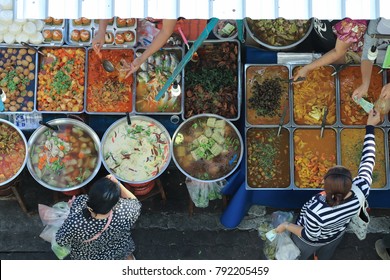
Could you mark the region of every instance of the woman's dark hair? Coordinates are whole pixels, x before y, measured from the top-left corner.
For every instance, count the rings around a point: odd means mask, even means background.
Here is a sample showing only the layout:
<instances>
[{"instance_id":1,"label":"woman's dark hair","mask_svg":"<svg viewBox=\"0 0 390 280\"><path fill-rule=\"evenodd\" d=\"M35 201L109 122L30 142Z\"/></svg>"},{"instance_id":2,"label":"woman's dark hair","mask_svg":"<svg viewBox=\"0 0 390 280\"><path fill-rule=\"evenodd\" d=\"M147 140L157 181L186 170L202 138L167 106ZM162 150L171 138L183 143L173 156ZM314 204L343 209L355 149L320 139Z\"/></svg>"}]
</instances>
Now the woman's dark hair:
<instances>
[{"instance_id":1,"label":"woman's dark hair","mask_svg":"<svg viewBox=\"0 0 390 280\"><path fill-rule=\"evenodd\" d=\"M116 205L119 200L120 194L120 189L118 185L108 178L104 177L96 181L91 187L88 193L89 199L88 197L87 205L94 213L99 214L106 214ZM83 209L83 213L85 217L91 217L91 214L88 208Z\"/></svg>"},{"instance_id":2,"label":"woman's dark hair","mask_svg":"<svg viewBox=\"0 0 390 280\"><path fill-rule=\"evenodd\" d=\"M333 207L343 203L345 197L351 189L352 185L352 176L350 171L346 168L342 166L337 166L330 168L324 177L324 188L326 195L326 201L329 206Z\"/></svg>"}]
</instances>

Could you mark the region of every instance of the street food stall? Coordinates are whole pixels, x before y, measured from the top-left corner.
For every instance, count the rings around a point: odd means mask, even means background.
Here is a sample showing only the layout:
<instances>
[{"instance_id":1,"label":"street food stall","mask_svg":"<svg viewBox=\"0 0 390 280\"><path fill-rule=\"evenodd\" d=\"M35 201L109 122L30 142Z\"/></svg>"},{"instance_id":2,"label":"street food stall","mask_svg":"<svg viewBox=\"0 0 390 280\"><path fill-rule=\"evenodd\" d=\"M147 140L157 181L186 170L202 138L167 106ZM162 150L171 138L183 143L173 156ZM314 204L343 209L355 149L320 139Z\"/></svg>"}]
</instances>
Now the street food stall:
<instances>
[{"instance_id":1,"label":"street food stall","mask_svg":"<svg viewBox=\"0 0 390 280\"><path fill-rule=\"evenodd\" d=\"M107 29L101 58L92 50L91 43L99 26L99 20L82 17L75 19L18 19L12 15L19 11L11 8L1 11L0 48L0 86L2 90L1 113L0 150L6 164L19 154L18 163L13 161L12 174L0 174L0 191L6 192L26 166L32 177L44 187L63 192L76 190L89 183L101 168L129 184L142 184L158 178L166 169L172 159L179 170L192 179L208 183L226 178L227 184L221 193L232 197L221 218L222 224L229 228L237 226L252 204L281 208L298 208L315 193L320 191L323 176L328 168L337 164L345 165L356 174L367 115L350 97L354 86L360 83L359 65L329 65L313 70L303 82L293 84L290 79L305 64L297 54L313 52L309 41L313 39L314 19L300 20L270 19L258 20L209 20L206 30L198 30L196 38L186 42L185 35L175 34L165 47L153 54L134 75L126 76L126 67L146 50L144 33L145 19L112 17ZM389 115L376 129L377 140L377 161L369 202L372 208L390 208L389 141ZM388 71L375 64L367 100L373 103L377 100L382 86L388 82ZM277 60L280 53L284 54L284 63ZM20 138L9 137L11 132Z\"/></svg>"}]
</instances>

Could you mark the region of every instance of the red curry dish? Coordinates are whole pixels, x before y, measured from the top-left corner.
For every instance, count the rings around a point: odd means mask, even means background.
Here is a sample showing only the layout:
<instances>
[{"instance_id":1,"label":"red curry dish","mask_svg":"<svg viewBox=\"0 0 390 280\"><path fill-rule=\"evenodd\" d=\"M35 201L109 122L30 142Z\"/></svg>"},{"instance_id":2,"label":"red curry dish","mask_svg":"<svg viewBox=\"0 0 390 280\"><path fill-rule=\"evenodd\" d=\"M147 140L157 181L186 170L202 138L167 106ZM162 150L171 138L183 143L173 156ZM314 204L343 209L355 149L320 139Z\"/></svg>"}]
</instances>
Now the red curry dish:
<instances>
[{"instance_id":1,"label":"red curry dish","mask_svg":"<svg viewBox=\"0 0 390 280\"><path fill-rule=\"evenodd\" d=\"M10 179L17 174L22 167L26 157L26 145L23 139L20 134L15 128L8 124L4 122L0 122L0 183L4 182Z\"/></svg>"},{"instance_id":2,"label":"red curry dish","mask_svg":"<svg viewBox=\"0 0 390 280\"><path fill-rule=\"evenodd\" d=\"M91 48L88 54L89 55L88 70L87 101L87 112L131 112L133 107L133 74L126 78L127 73L126 68L134 60L134 54L133 50L122 49L118 50L110 49L101 50L101 52L103 59L111 61L117 70L110 73L104 70L101 60Z\"/></svg>"}]
</instances>

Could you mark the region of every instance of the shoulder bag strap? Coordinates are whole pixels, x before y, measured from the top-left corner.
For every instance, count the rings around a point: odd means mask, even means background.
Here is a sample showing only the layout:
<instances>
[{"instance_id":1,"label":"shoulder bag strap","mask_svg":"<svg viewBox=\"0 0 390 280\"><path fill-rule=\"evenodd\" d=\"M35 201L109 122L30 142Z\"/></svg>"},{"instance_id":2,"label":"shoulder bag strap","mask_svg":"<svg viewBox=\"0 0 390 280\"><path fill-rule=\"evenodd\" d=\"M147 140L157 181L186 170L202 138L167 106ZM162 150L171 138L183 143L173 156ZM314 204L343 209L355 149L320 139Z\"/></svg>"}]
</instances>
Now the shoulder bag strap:
<instances>
[{"instance_id":1,"label":"shoulder bag strap","mask_svg":"<svg viewBox=\"0 0 390 280\"><path fill-rule=\"evenodd\" d=\"M360 189L360 188L355 185L353 185L352 188L352 190L356 195L359 201L361 207L365 206L364 205L365 197L363 193Z\"/></svg>"},{"instance_id":2,"label":"shoulder bag strap","mask_svg":"<svg viewBox=\"0 0 390 280\"><path fill-rule=\"evenodd\" d=\"M97 239L103 232L107 229L111 222L113 214L113 211L111 210L106 224L104 228L94 236L91 238L83 242L87 242L86 243Z\"/></svg>"}]
</instances>

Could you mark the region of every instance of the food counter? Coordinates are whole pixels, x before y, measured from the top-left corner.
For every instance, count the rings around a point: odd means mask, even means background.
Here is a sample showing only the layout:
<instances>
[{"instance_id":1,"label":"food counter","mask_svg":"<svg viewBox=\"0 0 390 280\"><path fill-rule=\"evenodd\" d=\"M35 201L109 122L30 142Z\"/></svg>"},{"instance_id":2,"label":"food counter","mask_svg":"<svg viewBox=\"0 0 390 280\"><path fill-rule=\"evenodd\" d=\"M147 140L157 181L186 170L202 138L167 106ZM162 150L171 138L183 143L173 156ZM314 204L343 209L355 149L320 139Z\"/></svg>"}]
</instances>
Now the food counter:
<instances>
[{"instance_id":1,"label":"food counter","mask_svg":"<svg viewBox=\"0 0 390 280\"><path fill-rule=\"evenodd\" d=\"M350 98L351 88L358 83L358 66L333 67L328 66L312 72L303 83L294 85L288 81L301 64L277 64L276 52L245 46L238 39L220 39L213 34L197 49L198 59L189 62L175 81L183 88L181 96L174 96L171 86L158 102L154 98L185 54L184 46L167 47L157 52L133 75L126 77L123 70L145 49L134 47L130 42L110 41L111 35L106 36L107 41L102 51L103 58L111 60L117 72L105 72L99 59L90 47L90 40L77 37L76 31L87 30L91 35L97 22L65 22L62 31L65 38L58 42L53 37L45 37L43 43L34 45L44 54L39 54L16 45L2 44L1 49L2 70L9 70L8 64L17 63L17 77L8 71L2 78L6 87L10 80L15 87L5 103L5 114L14 120L14 112L35 118L37 113L42 114L42 120L46 123L71 114L81 116L86 124L102 139L115 141L114 136L108 139L105 134L112 124L129 116L128 126L134 116L146 116L162 124L172 138L181 124L200 114L217 114L234 125L240 133L243 140L242 152L238 153L226 162L237 164L227 178L228 183L223 190L224 194L233 196L220 221L227 227L236 227L252 204L283 208L300 208L319 188L324 172L334 164L346 164L356 173L357 150L367 116ZM378 152L375 179L369 199L370 206L375 208L390 207L389 174L389 119L386 115L378 130ZM380 74L374 68L369 100L374 102L379 95L382 84L387 81L386 71ZM130 23L113 21L112 26L107 29L115 35L137 29ZM156 139L162 141L159 146L152 146L152 157L157 156L157 151L171 139L160 140L156 131ZM82 171L75 171L75 177L82 182L85 178ZM215 144L214 156L223 153L223 148ZM208 130L212 133L220 130L210 124ZM165 170L165 166L152 174L157 175ZM131 155L126 153L121 155L127 160ZM147 137L153 133L144 128ZM215 135L215 141L226 141ZM113 164L117 165L116 158L112 158ZM322 119L326 106L327 114ZM55 28L47 26L48 31ZM150 180L143 177L142 182ZM32 132L25 130L25 135Z\"/></svg>"},{"instance_id":2,"label":"food counter","mask_svg":"<svg viewBox=\"0 0 390 280\"><path fill-rule=\"evenodd\" d=\"M289 156L287 160L290 164L290 178L284 179L289 183L281 184L275 189L272 185L254 182L248 179L247 160L243 162L239 171L234 185L230 184L222 191L226 194L232 196L228 206L221 217L221 223L228 228L236 227L252 205L261 205L276 208L287 208L300 209L304 203L321 190L309 188L300 188L296 172L299 167L296 162L294 150L299 139L293 137L298 130L315 130L315 141L320 141L320 125L299 123L296 113L290 111L290 118L285 119L282 130L290 134L290 142ZM355 74L345 74L345 70L354 72L360 67L356 65L349 69L344 65L335 77L335 86L334 97L337 101L335 105L335 119L330 119L328 114L325 131L331 131L333 135L331 153L336 153L335 163L347 165L351 168L353 175L357 172L356 162L360 160L360 154L366 119L366 114L358 109L352 113L348 111L358 106L344 108L349 104L344 92L348 92L348 88L360 82L356 81L360 76ZM389 116L384 116L384 120L376 129L377 153L374 175L374 182L368 200L371 208L390 208L389 171ZM245 47L244 54L247 66L260 64L271 65L277 64L277 54L251 47ZM254 124L247 114L247 119L240 122L246 128L246 136L257 131L274 130L273 135L277 133L279 119L275 119L273 124L269 124L270 118L262 120L263 124ZM386 82L388 77L382 73L378 74L379 67L374 67L373 75L377 75L372 81L370 91L375 95L367 97L374 102L380 93L381 84ZM297 105L292 101L297 98L294 93L294 89L291 85L290 92L291 96L290 109ZM327 141L314 146L315 149L325 149L331 144ZM297 65L290 65L290 72ZM246 105L246 112L250 111L250 107ZM314 173L321 173L317 168ZM305 86L302 82L298 88ZM246 152L250 149L248 144ZM258 184L254 189L253 184ZM305 136L302 140L308 140ZM247 153L244 158L248 159ZM321 95L325 94L321 90ZM352 116L356 118L351 120Z\"/></svg>"}]
</instances>

